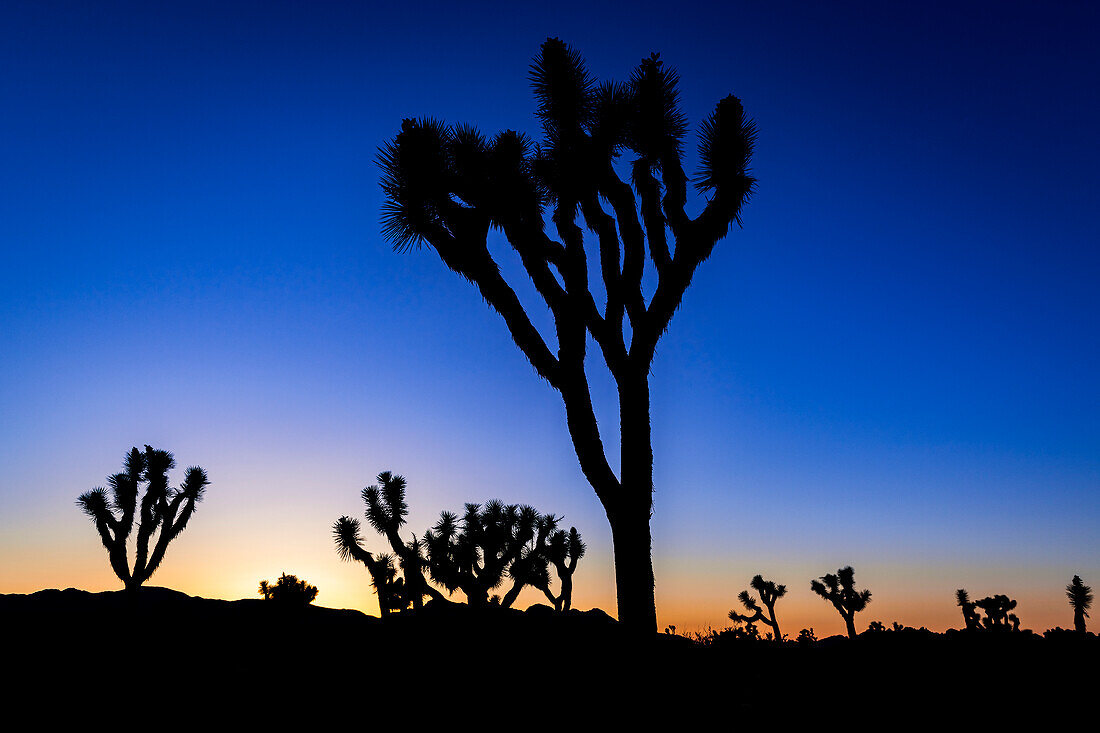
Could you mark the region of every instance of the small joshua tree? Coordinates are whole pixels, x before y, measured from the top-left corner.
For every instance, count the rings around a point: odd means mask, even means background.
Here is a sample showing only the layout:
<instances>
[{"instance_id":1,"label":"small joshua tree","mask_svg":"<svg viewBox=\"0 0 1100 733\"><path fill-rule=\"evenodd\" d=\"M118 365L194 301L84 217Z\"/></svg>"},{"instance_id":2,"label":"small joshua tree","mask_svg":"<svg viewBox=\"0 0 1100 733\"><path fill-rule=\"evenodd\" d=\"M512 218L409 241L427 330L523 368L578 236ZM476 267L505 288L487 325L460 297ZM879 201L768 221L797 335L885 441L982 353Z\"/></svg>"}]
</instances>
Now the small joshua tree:
<instances>
[{"instance_id":1,"label":"small joshua tree","mask_svg":"<svg viewBox=\"0 0 1100 733\"><path fill-rule=\"evenodd\" d=\"M957 605L962 609L966 630L972 631L981 629L980 615L975 609L975 603L971 602L966 589L958 589L956 592Z\"/></svg>"},{"instance_id":2,"label":"small joshua tree","mask_svg":"<svg viewBox=\"0 0 1100 733\"><path fill-rule=\"evenodd\" d=\"M504 607L511 607L524 587L529 585L541 591L557 608L556 598L550 590L550 563L548 549L548 540L551 533L556 531L558 519L553 515L541 515L535 521L535 531L506 570L506 574L513 582L511 587L498 602Z\"/></svg>"},{"instance_id":3,"label":"small joshua tree","mask_svg":"<svg viewBox=\"0 0 1100 733\"><path fill-rule=\"evenodd\" d=\"M586 547L579 533L575 527L571 527L568 533L563 530L557 530L549 538L547 549L547 554L554 567L560 582L559 594L556 598L547 593L556 609L568 612L571 608L571 598L573 586L572 578L578 562L585 555Z\"/></svg>"},{"instance_id":4,"label":"small joshua tree","mask_svg":"<svg viewBox=\"0 0 1100 733\"><path fill-rule=\"evenodd\" d=\"M510 607L524 586L529 585L542 592L557 611L567 611L571 609L572 576L579 561L586 549L575 527L571 527L568 533L557 528L559 519L552 514L540 516L536 521L536 531L533 539L529 541L509 567L507 574L513 581L513 585L501 602L504 607ZM550 587L550 568L552 564L560 582L559 592L555 596Z\"/></svg>"},{"instance_id":5,"label":"small joshua tree","mask_svg":"<svg viewBox=\"0 0 1100 733\"><path fill-rule=\"evenodd\" d=\"M274 585L265 580L260 582L258 592L267 600L289 605L297 605L306 606L313 602L318 594L318 589L293 575L282 574Z\"/></svg>"},{"instance_id":6,"label":"small joshua tree","mask_svg":"<svg viewBox=\"0 0 1100 733\"><path fill-rule=\"evenodd\" d=\"M184 480L178 489L169 488L167 474L176 465L171 452L154 449L146 444L144 453L134 448L125 456L123 471L108 477L107 482L110 490L98 487L79 495L77 503L92 520L107 551L110 565L128 591L135 591L148 580L161 564L168 545L183 531L210 482L205 471L196 465L187 469ZM138 525L134 562L131 569L127 556L127 542L136 520ZM138 498L143 483L145 490L139 505Z\"/></svg>"},{"instance_id":7,"label":"small joshua tree","mask_svg":"<svg viewBox=\"0 0 1100 733\"><path fill-rule=\"evenodd\" d=\"M425 563L422 542L415 535L406 543L399 534L400 528L405 524L408 511L406 500L407 481L403 476L384 471L377 476L378 483L362 490L362 498L366 505L366 518L373 528L386 538L402 570L404 594L415 610L421 608L425 594L433 599L443 599L442 593L429 585L424 576ZM341 537L348 540L352 535L345 534L336 536L339 542Z\"/></svg>"},{"instance_id":8,"label":"small joshua tree","mask_svg":"<svg viewBox=\"0 0 1100 733\"><path fill-rule=\"evenodd\" d=\"M993 595L973 602L975 606L985 612L986 616L981 621L982 626L988 631L1019 631L1019 618L1011 612L1017 606L1017 602L1002 594Z\"/></svg>"},{"instance_id":9,"label":"small joshua tree","mask_svg":"<svg viewBox=\"0 0 1100 733\"><path fill-rule=\"evenodd\" d=\"M768 613L766 618L758 602L744 589L737 597L744 607L752 613L745 615L741 614L734 610L729 611L729 618L734 621L740 621L750 625L758 621L765 623L772 628L773 636L776 641L782 641L782 637L776 617L774 608L777 600L785 595L787 590L785 585L778 585L771 581L766 581L758 573L750 582L751 587L756 591Z\"/></svg>"},{"instance_id":10,"label":"small joshua tree","mask_svg":"<svg viewBox=\"0 0 1100 733\"><path fill-rule=\"evenodd\" d=\"M827 574L811 582L811 589L817 594L832 604L840 614L845 622L849 638L855 638L854 614L864 610L871 599L871 594L870 590L856 591L854 584L854 569L849 566L840 569L837 574Z\"/></svg>"},{"instance_id":11,"label":"small joshua tree","mask_svg":"<svg viewBox=\"0 0 1100 733\"><path fill-rule=\"evenodd\" d=\"M1090 615L1086 612L1091 606L1093 599L1091 588L1083 583L1079 576L1075 575L1070 584L1065 588L1069 602L1074 611L1074 626L1076 631L1082 634L1086 632L1085 618Z\"/></svg>"},{"instance_id":12,"label":"small joshua tree","mask_svg":"<svg viewBox=\"0 0 1100 733\"><path fill-rule=\"evenodd\" d=\"M452 512L442 511L439 522L423 536L428 568L432 579L451 592L462 590L471 606L488 606L490 593L501 585L514 562L522 557L525 547L535 538L540 517L536 510L528 506L506 505L494 499L484 505L467 503L461 520Z\"/></svg>"},{"instance_id":13,"label":"small joshua tree","mask_svg":"<svg viewBox=\"0 0 1100 733\"><path fill-rule=\"evenodd\" d=\"M359 520L342 515L334 524L333 533L337 551L343 561L353 560L364 563L371 577L371 582L378 597L380 615L384 620L392 611L401 611L407 608L409 600L405 592L404 582L396 577L397 571L393 556L388 554L375 555L362 547L361 526Z\"/></svg>"}]
</instances>

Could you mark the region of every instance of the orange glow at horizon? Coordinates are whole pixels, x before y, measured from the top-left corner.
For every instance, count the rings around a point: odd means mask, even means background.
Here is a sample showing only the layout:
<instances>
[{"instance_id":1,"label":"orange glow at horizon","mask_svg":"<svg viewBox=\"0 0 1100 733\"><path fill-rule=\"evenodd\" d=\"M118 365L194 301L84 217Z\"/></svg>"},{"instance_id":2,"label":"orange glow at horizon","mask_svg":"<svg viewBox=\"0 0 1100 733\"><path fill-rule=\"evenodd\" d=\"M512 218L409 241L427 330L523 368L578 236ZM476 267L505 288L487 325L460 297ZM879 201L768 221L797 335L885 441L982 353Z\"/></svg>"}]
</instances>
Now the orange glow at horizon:
<instances>
[{"instance_id":1,"label":"orange glow at horizon","mask_svg":"<svg viewBox=\"0 0 1100 733\"><path fill-rule=\"evenodd\" d=\"M377 616L377 603L364 567L339 561L326 543L295 544L285 538L271 546L238 544L231 553L213 543L203 543L197 524L190 539L185 532L171 547L164 564L148 585L168 587L190 595L229 600L259 598L257 587L260 579L275 580L281 572L297 575L320 589L316 605L334 608L349 608ZM857 586L870 588L874 595L866 611L856 616L857 630L862 631L873 621L881 621L889 628L894 621L916 628L923 626L937 632L962 626L962 617L954 602L954 585L969 588L972 598L1002 592L1017 600L1022 627L1039 633L1053 627L1071 628L1072 614L1065 600L1064 587L1069 578L1059 578L1054 570L1040 575L1028 573L1028 583L959 584L927 582L915 587L895 577L878 577L878 572L861 572L857 566ZM33 537L8 535L0 540L0 552L13 560L0 567L0 593L31 593L41 589L74 587L93 592L117 590L122 586L109 567L90 527L84 532L48 549ZM735 596L748 586L749 573L726 572L709 576L662 571L658 561L657 607L660 630L672 625L680 635L722 629L732 624L727 616L729 609L742 610ZM795 583L793 567L773 576L777 582L787 581L788 593L775 607L782 632L793 640L801 628L812 628L818 639L844 632L844 624L833 608L809 590L811 575ZM596 551L584 557L575 576L574 607L579 609L600 608L615 616L613 565L608 551ZM520 595L516 608L546 601L543 595L529 588ZM461 602L461 592L452 597Z\"/></svg>"}]
</instances>

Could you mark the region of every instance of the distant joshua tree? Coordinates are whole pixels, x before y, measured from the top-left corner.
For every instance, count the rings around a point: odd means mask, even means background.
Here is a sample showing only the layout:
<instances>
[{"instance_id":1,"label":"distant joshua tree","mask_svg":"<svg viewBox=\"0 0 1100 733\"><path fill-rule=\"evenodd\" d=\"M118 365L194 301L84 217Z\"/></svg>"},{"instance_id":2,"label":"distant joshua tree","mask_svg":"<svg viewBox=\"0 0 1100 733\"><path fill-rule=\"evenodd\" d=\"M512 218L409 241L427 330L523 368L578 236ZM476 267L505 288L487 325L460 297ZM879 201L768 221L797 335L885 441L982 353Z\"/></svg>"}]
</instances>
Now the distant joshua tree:
<instances>
[{"instance_id":1,"label":"distant joshua tree","mask_svg":"<svg viewBox=\"0 0 1100 733\"><path fill-rule=\"evenodd\" d=\"M1093 599L1091 588L1083 583L1079 576L1075 575L1070 584L1065 588L1069 602L1074 611L1074 626L1076 631L1082 634L1086 632L1085 618L1090 615L1086 612L1091 606Z\"/></svg>"},{"instance_id":2,"label":"distant joshua tree","mask_svg":"<svg viewBox=\"0 0 1100 733\"><path fill-rule=\"evenodd\" d=\"M820 596L831 603L841 615L845 622L849 638L855 638L854 614L864 610L871 599L871 594L869 590L857 591L854 586L854 571L852 567L848 566L840 569L837 574L827 574L811 582L811 589Z\"/></svg>"},{"instance_id":3,"label":"distant joshua tree","mask_svg":"<svg viewBox=\"0 0 1100 733\"><path fill-rule=\"evenodd\" d=\"M511 607L523 586L528 585L542 592L557 611L567 611L571 609L572 577L579 559L584 555L586 549L576 528L572 526L568 533L556 528L560 519L551 514L540 516L536 521L536 531L534 536L524 547L510 566L507 573L513 580L512 588L506 593L500 603L505 607ZM560 582L559 592L555 596L550 587L550 568L552 564Z\"/></svg>"},{"instance_id":4,"label":"distant joshua tree","mask_svg":"<svg viewBox=\"0 0 1100 733\"><path fill-rule=\"evenodd\" d=\"M554 567L560 583L559 593L555 598L551 593L546 593L557 610L569 611L571 607L571 598L573 586L572 578L578 562L585 554L586 546L582 540L581 536L575 527L571 527L568 533L563 530L558 530L551 534L546 549L548 558Z\"/></svg>"},{"instance_id":5,"label":"distant joshua tree","mask_svg":"<svg viewBox=\"0 0 1100 733\"><path fill-rule=\"evenodd\" d=\"M771 627L774 638L777 642L781 642L783 638L780 632L774 609L776 601L785 595L787 590L785 585L778 585L771 581L765 581L759 573L751 580L750 585L757 593L768 613L766 618L758 602L746 591L741 591L737 598L751 614L743 615L734 610L729 611L729 618L734 621L738 621L750 624L760 621Z\"/></svg>"},{"instance_id":6,"label":"distant joshua tree","mask_svg":"<svg viewBox=\"0 0 1100 733\"><path fill-rule=\"evenodd\" d=\"M393 582L401 581L402 597L393 597L394 602L408 601L414 609L420 609L424 595L434 599L443 599L442 593L429 585L424 576L425 563L422 543L415 535L406 543L399 534L400 528L405 524L408 511L406 500L407 481L403 476L384 471L377 476L378 483L362 490L361 494L366 506L366 518L373 528L386 538L401 568L403 578ZM357 521L354 528L347 524L344 530L335 532L338 548L343 557L353 557L350 548L344 548L340 543L349 542L359 543ZM388 574L389 570L383 566L377 569L384 574ZM343 516L339 522L351 521Z\"/></svg>"},{"instance_id":7,"label":"distant joshua tree","mask_svg":"<svg viewBox=\"0 0 1100 733\"><path fill-rule=\"evenodd\" d=\"M397 571L393 556L388 554L375 555L362 547L361 526L359 520L342 515L334 524L333 533L336 547L341 559L358 561L365 565L371 577L371 582L377 594L381 619L387 618L391 612L404 610L410 603L405 591L403 580L396 577Z\"/></svg>"},{"instance_id":8,"label":"distant joshua tree","mask_svg":"<svg viewBox=\"0 0 1100 733\"><path fill-rule=\"evenodd\" d=\"M971 602L966 589L958 589L956 592L957 605L962 609L966 630L972 631L981 629L981 624L980 615L975 609L975 603Z\"/></svg>"},{"instance_id":9,"label":"distant joshua tree","mask_svg":"<svg viewBox=\"0 0 1100 733\"><path fill-rule=\"evenodd\" d=\"M274 601L282 604L307 606L314 601L318 594L318 589L293 575L283 573L274 585L265 580L260 582L258 592L267 600Z\"/></svg>"},{"instance_id":10,"label":"distant joshua tree","mask_svg":"<svg viewBox=\"0 0 1100 733\"><path fill-rule=\"evenodd\" d=\"M993 595L973 602L975 606L985 612L986 616L981 622L984 629L991 631L1018 631L1020 623L1018 617L1012 611L1017 606L1017 602L1002 594Z\"/></svg>"},{"instance_id":11,"label":"distant joshua tree","mask_svg":"<svg viewBox=\"0 0 1100 733\"><path fill-rule=\"evenodd\" d=\"M183 531L210 482L205 471L197 465L187 468L183 482L177 490L168 486L167 472L176 466L172 453L145 445L144 453L134 448L125 456L123 471L108 477L107 481L110 491L97 487L79 496L77 503L92 520L107 551L110 565L128 591L134 591L150 578L160 565L169 543ZM131 569L127 556L127 543L136 518L138 526L134 562ZM146 488L139 504L138 499L142 483Z\"/></svg>"},{"instance_id":12,"label":"distant joshua tree","mask_svg":"<svg viewBox=\"0 0 1100 733\"><path fill-rule=\"evenodd\" d=\"M491 592L500 586L515 561L519 560L522 567L525 548L536 538L540 517L534 507L510 505L494 500L483 505L467 503L461 521L453 512L443 511L435 526L425 534L424 541L431 578L451 592L462 590L471 606L489 605ZM538 570L517 568L517 579L525 583ZM511 604L517 592L508 594L504 602Z\"/></svg>"}]
</instances>

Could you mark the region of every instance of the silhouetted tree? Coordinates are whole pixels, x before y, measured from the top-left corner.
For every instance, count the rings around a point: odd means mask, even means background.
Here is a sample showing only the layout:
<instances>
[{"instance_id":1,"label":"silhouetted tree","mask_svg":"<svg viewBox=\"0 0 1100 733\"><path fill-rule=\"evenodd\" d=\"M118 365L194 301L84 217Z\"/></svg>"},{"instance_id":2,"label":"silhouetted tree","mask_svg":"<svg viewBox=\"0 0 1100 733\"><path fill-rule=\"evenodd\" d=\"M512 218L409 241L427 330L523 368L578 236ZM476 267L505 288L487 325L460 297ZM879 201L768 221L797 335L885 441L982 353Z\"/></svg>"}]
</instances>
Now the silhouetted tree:
<instances>
[{"instance_id":1,"label":"silhouetted tree","mask_svg":"<svg viewBox=\"0 0 1100 733\"><path fill-rule=\"evenodd\" d=\"M571 608L571 598L573 586L573 576L578 562L585 555L586 547L579 533L575 527L571 527L568 533L563 530L557 530L548 539L547 554L554 567L560 583L559 594L555 597L548 593L556 609L568 612Z\"/></svg>"},{"instance_id":2,"label":"silhouetted tree","mask_svg":"<svg viewBox=\"0 0 1100 733\"><path fill-rule=\"evenodd\" d=\"M745 589L739 593L738 598L742 604L751 614L743 615L734 610L729 611L729 619L736 621L740 621L751 624L759 621L771 626L775 641L781 642L783 638L781 634L775 613L775 603L787 593L786 585L778 585L771 581L766 581L758 573L750 582L751 587L756 591L768 613L766 617L758 602Z\"/></svg>"},{"instance_id":3,"label":"silhouetted tree","mask_svg":"<svg viewBox=\"0 0 1100 733\"><path fill-rule=\"evenodd\" d=\"M983 628L990 631L1019 631L1019 618L1011 612L1017 606L1017 602L1002 594L993 595L973 602L975 606L985 612L986 616L981 621Z\"/></svg>"},{"instance_id":4,"label":"silhouetted tree","mask_svg":"<svg viewBox=\"0 0 1100 733\"><path fill-rule=\"evenodd\" d=\"M535 521L535 531L506 569L506 575L513 581L511 587L500 600L500 604L505 607L511 607L524 587L531 586L542 592L557 608L557 600L550 588L550 561L548 549L548 540L552 532L555 532L558 520L554 515L540 515Z\"/></svg>"},{"instance_id":5,"label":"silhouetted tree","mask_svg":"<svg viewBox=\"0 0 1100 733\"><path fill-rule=\"evenodd\" d=\"M336 547L341 559L359 561L365 565L371 577L372 584L378 597L380 615L384 620L391 612L403 610L409 606L409 600L405 593L403 580L396 577L397 572L393 556L388 554L375 555L362 547L361 525L357 519L342 516L334 523L333 532Z\"/></svg>"},{"instance_id":6,"label":"silhouetted tree","mask_svg":"<svg viewBox=\"0 0 1100 733\"><path fill-rule=\"evenodd\" d=\"M687 215L689 179L680 162L687 123L678 103L678 75L654 54L642 60L627 83L596 83L579 54L559 39L547 39L531 67L531 78L544 135L538 146L514 130L487 138L470 126L450 126L433 119L403 120L401 131L379 154L384 195L383 231L399 251L427 242L448 267L475 284L489 305L501 315L513 339L539 375L562 395L567 426L583 473L606 509L614 544L619 619L634 630L657 633L650 524L654 486L649 377L658 340L667 329L697 269L739 216L756 182L747 172L756 133L736 96L726 96L704 122L700 132L700 169L692 181L698 192L710 195L697 218ZM586 342L590 335L599 348L619 392L620 474L613 471L597 423L585 370ZM536 328L490 252L488 242L491 229L506 237L554 320L556 351ZM585 229L593 235L606 301L601 312L589 281ZM657 282L649 301L643 284L647 250ZM632 154L629 179L621 178L615 162L625 151ZM558 239L547 232L545 216L553 223Z\"/></svg>"},{"instance_id":7,"label":"silhouetted tree","mask_svg":"<svg viewBox=\"0 0 1100 733\"><path fill-rule=\"evenodd\" d=\"M431 578L449 591L462 590L471 606L488 605L490 593L501 585L507 572L536 534L539 517L539 513L530 506L505 505L495 499L484 505L468 503L461 520L452 512L442 511L439 522L424 535L427 564Z\"/></svg>"},{"instance_id":8,"label":"silhouetted tree","mask_svg":"<svg viewBox=\"0 0 1100 733\"><path fill-rule=\"evenodd\" d=\"M837 574L827 574L811 582L811 589L817 594L832 604L840 614L845 622L849 638L855 638L854 614L864 610L871 599L871 594L869 590L857 591L854 586L854 571L852 567L848 566L840 569Z\"/></svg>"},{"instance_id":9,"label":"silhouetted tree","mask_svg":"<svg viewBox=\"0 0 1100 733\"><path fill-rule=\"evenodd\" d=\"M266 579L260 582L258 592L267 600L293 605L309 605L318 596L318 589L293 575L283 573L273 586Z\"/></svg>"},{"instance_id":10,"label":"silhouetted tree","mask_svg":"<svg viewBox=\"0 0 1100 733\"><path fill-rule=\"evenodd\" d=\"M414 609L420 609L425 594L434 599L443 599L442 594L428 583L424 576L425 563L422 542L414 535L407 543L400 537L399 530L405 524L408 508L406 501L406 478L384 471L377 476L378 484L363 489L362 497L366 505L366 517L371 526L386 538L401 567L405 594Z\"/></svg>"},{"instance_id":11,"label":"silhouetted tree","mask_svg":"<svg viewBox=\"0 0 1100 733\"><path fill-rule=\"evenodd\" d=\"M1074 611L1074 627L1076 631L1082 634L1086 632L1086 625L1085 618L1090 615L1086 612L1091 606L1093 599L1091 588L1083 583L1079 576L1074 575L1070 584L1065 588L1069 602Z\"/></svg>"},{"instance_id":12,"label":"silhouetted tree","mask_svg":"<svg viewBox=\"0 0 1100 733\"><path fill-rule=\"evenodd\" d=\"M975 609L975 603L971 602L966 589L957 589L956 594L957 604L961 609L964 617L965 627L968 631L981 630L981 625L980 616Z\"/></svg>"},{"instance_id":13,"label":"silhouetted tree","mask_svg":"<svg viewBox=\"0 0 1100 733\"><path fill-rule=\"evenodd\" d=\"M167 474L176 465L171 452L154 449L146 444L144 453L134 448L125 456L123 471L108 477L107 482L111 492L99 486L79 496L77 503L92 520L107 551L110 565L127 590L135 590L151 577L162 561L168 545L183 531L210 482L205 471L197 465L187 468L184 480L178 489L169 488ZM127 556L127 542L136 518L138 525L134 561L131 569ZM139 505L137 500L143 483L145 489Z\"/></svg>"},{"instance_id":14,"label":"silhouetted tree","mask_svg":"<svg viewBox=\"0 0 1100 733\"><path fill-rule=\"evenodd\" d=\"M568 533L557 528L559 519L553 515L542 515L536 521L536 531L534 536L521 550L509 567L507 574L513 581L512 588L506 593L501 602L504 607L511 607L523 586L531 586L542 592L557 611L567 611L571 609L572 577L579 560L584 554L586 548L576 528L572 526ZM559 580L559 591L555 595L550 586L551 578L550 571L552 565Z\"/></svg>"}]
</instances>

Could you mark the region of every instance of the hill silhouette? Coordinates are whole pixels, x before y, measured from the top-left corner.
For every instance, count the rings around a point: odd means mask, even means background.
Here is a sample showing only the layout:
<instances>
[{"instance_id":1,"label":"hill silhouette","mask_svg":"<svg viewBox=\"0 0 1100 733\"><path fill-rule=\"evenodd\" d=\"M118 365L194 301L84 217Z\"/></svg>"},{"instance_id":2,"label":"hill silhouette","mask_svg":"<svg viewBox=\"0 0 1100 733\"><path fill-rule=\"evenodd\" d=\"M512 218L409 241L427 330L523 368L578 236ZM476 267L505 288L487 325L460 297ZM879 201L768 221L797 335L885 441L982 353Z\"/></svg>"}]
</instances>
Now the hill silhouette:
<instances>
[{"instance_id":1,"label":"hill silhouette","mask_svg":"<svg viewBox=\"0 0 1100 733\"><path fill-rule=\"evenodd\" d=\"M641 639L601 610L558 612L543 604L521 610L430 601L419 611L393 615L386 621L353 610L274 604L258 598L230 601L195 597L164 588L147 587L136 593L45 590L27 595L0 595L0 623L6 631L6 661L11 669L25 670L24 682L46 679L66 690L122 679L135 688L199 678L212 695L286 695L314 705L348 704L368 686L396 703L427 697L437 701L496 699L494 709L524 709L544 699L568 700L568 711L580 710L582 703L616 707L621 715L643 714L650 706L719 705L732 710L756 711L780 704L809 708L845 697L860 709L888 710L917 699L924 710L963 708L993 711L1079 700L1094 674L1100 639L1093 633L935 633L925 630L867 631L850 640L842 636L779 646L762 641L746 642L720 633L705 643L669 633ZM621 698L615 692L635 684L652 693L655 699Z\"/></svg>"}]
</instances>

